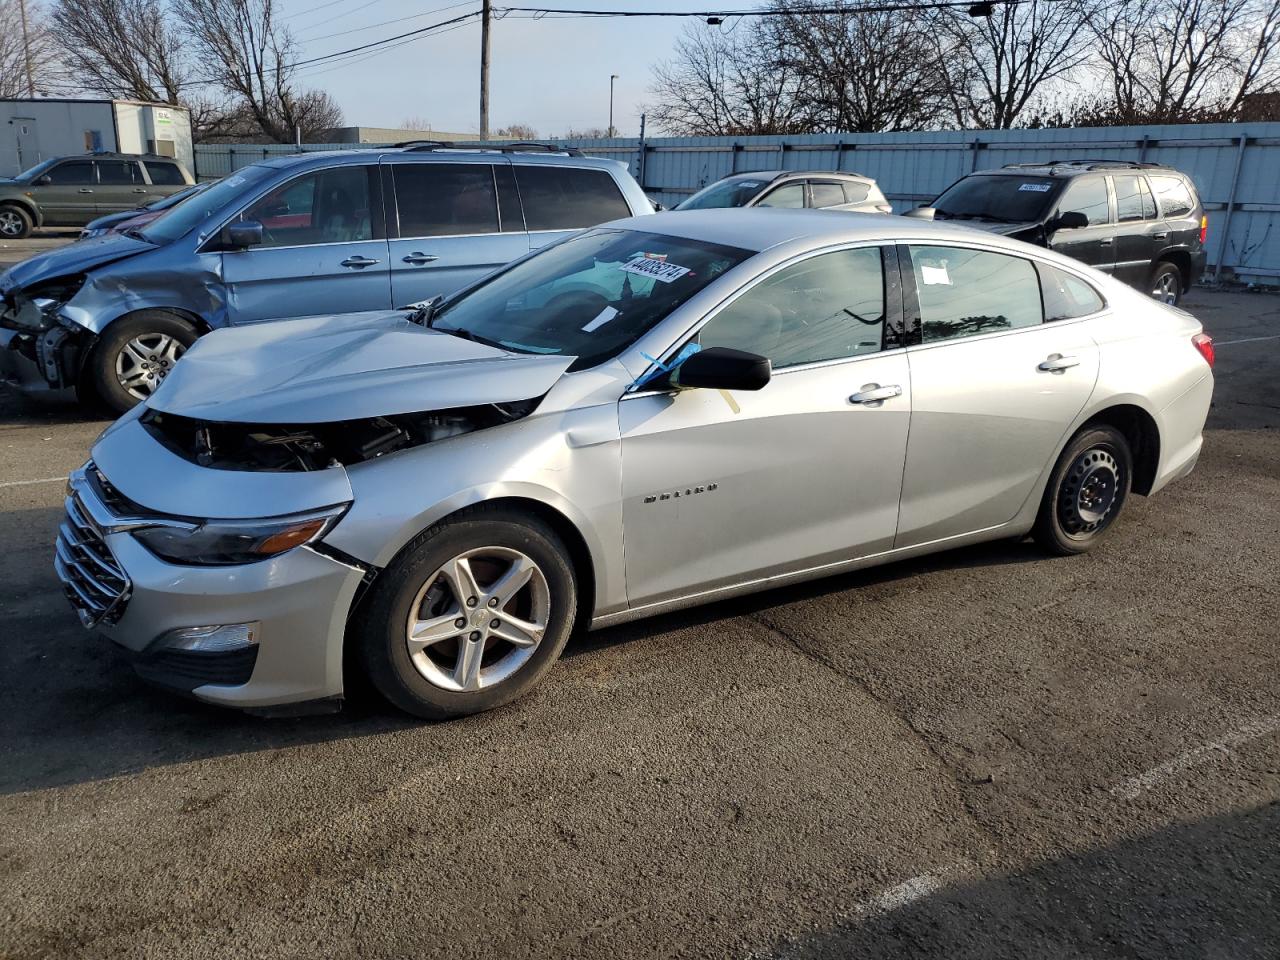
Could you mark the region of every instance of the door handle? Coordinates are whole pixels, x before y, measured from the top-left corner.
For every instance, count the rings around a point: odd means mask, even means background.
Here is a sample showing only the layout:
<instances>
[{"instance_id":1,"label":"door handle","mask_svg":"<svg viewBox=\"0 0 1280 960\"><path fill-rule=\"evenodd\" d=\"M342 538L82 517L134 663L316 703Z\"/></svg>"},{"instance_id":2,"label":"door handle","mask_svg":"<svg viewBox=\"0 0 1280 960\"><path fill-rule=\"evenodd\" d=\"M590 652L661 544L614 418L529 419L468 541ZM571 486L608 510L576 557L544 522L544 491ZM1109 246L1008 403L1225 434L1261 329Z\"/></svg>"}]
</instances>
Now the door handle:
<instances>
[{"instance_id":1,"label":"door handle","mask_svg":"<svg viewBox=\"0 0 1280 960\"><path fill-rule=\"evenodd\" d=\"M1074 356L1066 356L1056 353L1050 355L1047 359L1038 365L1038 370L1046 372L1061 373L1067 369L1073 367L1078 366L1081 362L1079 358Z\"/></svg>"},{"instance_id":2,"label":"door handle","mask_svg":"<svg viewBox=\"0 0 1280 960\"><path fill-rule=\"evenodd\" d=\"M1103 238L1099 240L1100 246L1112 246L1113 242L1113 238L1109 237Z\"/></svg>"},{"instance_id":3,"label":"door handle","mask_svg":"<svg viewBox=\"0 0 1280 960\"><path fill-rule=\"evenodd\" d=\"M361 268L378 264L381 260L367 258L358 255L341 261L341 266L352 268Z\"/></svg>"},{"instance_id":4,"label":"door handle","mask_svg":"<svg viewBox=\"0 0 1280 960\"><path fill-rule=\"evenodd\" d=\"M1168 233L1157 233L1153 234L1151 238L1156 241L1165 241L1168 237Z\"/></svg>"},{"instance_id":5,"label":"door handle","mask_svg":"<svg viewBox=\"0 0 1280 960\"><path fill-rule=\"evenodd\" d=\"M900 396L903 392L900 385L881 385L873 383L863 385L860 391L848 397L851 403L869 406L880 406L884 400Z\"/></svg>"},{"instance_id":6,"label":"door handle","mask_svg":"<svg viewBox=\"0 0 1280 960\"><path fill-rule=\"evenodd\" d=\"M134 188L131 193L138 194L142 194L146 193L145 188Z\"/></svg>"},{"instance_id":7,"label":"door handle","mask_svg":"<svg viewBox=\"0 0 1280 960\"><path fill-rule=\"evenodd\" d=\"M424 265L438 260L439 256L424 254L420 252L414 252L402 258L402 262L413 265L418 266Z\"/></svg>"},{"instance_id":8,"label":"door handle","mask_svg":"<svg viewBox=\"0 0 1280 960\"><path fill-rule=\"evenodd\" d=\"M81 187L83 188L79 188L78 192L82 194L91 194L95 191L89 188L85 188Z\"/></svg>"}]
</instances>

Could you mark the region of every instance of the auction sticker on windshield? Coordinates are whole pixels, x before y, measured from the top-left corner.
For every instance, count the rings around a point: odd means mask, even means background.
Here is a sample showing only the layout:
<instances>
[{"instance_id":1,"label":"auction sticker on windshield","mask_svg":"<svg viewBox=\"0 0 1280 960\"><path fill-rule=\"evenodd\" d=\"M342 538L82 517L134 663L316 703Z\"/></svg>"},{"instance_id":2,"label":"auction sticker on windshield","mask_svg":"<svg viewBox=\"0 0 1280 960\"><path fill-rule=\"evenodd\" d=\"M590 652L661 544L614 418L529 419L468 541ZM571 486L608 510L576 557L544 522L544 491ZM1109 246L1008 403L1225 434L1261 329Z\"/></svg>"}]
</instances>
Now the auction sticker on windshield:
<instances>
[{"instance_id":1,"label":"auction sticker on windshield","mask_svg":"<svg viewBox=\"0 0 1280 960\"><path fill-rule=\"evenodd\" d=\"M1028 183L1022 183L1018 188L1020 192L1048 192L1052 185L1049 183L1039 183L1032 182Z\"/></svg>"},{"instance_id":2,"label":"auction sticker on windshield","mask_svg":"<svg viewBox=\"0 0 1280 960\"><path fill-rule=\"evenodd\" d=\"M634 258L620 265L619 269L625 272L651 278L663 283L670 283L692 272L689 268L674 264L647 255Z\"/></svg>"}]
</instances>

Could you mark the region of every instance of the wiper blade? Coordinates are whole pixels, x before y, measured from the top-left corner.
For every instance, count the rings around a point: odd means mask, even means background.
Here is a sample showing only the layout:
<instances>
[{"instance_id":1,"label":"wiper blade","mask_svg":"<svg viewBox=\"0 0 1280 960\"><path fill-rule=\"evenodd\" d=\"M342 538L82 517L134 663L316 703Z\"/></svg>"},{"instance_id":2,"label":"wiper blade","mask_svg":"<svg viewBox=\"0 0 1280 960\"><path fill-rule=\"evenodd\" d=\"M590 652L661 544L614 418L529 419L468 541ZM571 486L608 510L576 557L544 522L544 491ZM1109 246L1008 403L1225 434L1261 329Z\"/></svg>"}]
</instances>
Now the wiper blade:
<instances>
[{"instance_id":1,"label":"wiper blade","mask_svg":"<svg viewBox=\"0 0 1280 960\"><path fill-rule=\"evenodd\" d=\"M453 335L463 339L499 349L505 350L506 348L496 341L481 336L469 330L458 328L440 327L435 329L442 333Z\"/></svg>"},{"instance_id":2,"label":"wiper blade","mask_svg":"<svg viewBox=\"0 0 1280 960\"><path fill-rule=\"evenodd\" d=\"M432 322L439 306L443 298L442 294L417 304L412 304L405 308L412 311L407 318L410 322L419 324L427 328L431 328Z\"/></svg>"}]
</instances>

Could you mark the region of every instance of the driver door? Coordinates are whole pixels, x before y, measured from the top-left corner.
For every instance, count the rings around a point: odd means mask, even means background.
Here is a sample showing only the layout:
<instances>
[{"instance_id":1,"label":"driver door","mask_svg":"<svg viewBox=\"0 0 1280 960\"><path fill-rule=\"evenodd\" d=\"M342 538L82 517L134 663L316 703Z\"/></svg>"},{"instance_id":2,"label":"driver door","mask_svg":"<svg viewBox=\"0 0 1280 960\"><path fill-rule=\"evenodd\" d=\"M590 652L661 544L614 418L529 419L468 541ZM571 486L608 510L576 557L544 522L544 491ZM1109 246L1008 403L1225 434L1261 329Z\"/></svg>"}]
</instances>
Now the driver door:
<instances>
[{"instance_id":1,"label":"driver door","mask_svg":"<svg viewBox=\"0 0 1280 960\"><path fill-rule=\"evenodd\" d=\"M911 405L909 370L903 349L884 349L885 330L900 331L901 307L896 259L875 246L820 253L782 266L714 314L694 336L700 347L727 346L771 357L774 379L759 392L643 390L619 401L626 572L630 604L636 606L841 561L890 549L895 535ZM877 400L866 395L882 387L893 396Z\"/></svg>"}]
</instances>

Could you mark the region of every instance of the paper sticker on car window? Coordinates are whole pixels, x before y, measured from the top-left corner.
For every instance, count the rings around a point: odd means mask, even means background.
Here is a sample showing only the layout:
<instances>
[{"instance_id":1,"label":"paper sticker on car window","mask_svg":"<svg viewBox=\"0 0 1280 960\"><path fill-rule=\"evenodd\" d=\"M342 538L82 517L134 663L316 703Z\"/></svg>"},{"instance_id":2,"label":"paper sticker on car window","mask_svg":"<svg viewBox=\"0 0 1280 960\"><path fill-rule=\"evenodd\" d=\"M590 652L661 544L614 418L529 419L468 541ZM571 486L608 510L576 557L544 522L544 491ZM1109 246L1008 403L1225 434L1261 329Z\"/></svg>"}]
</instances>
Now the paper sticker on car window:
<instances>
[{"instance_id":1,"label":"paper sticker on car window","mask_svg":"<svg viewBox=\"0 0 1280 960\"><path fill-rule=\"evenodd\" d=\"M619 269L625 272L645 277L649 277L663 283L670 283L692 272L689 268L667 262L646 255L635 258L620 265Z\"/></svg>"},{"instance_id":2,"label":"paper sticker on car window","mask_svg":"<svg viewBox=\"0 0 1280 960\"><path fill-rule=\"evenodd\" d=\"M940 266L931 266L922 264L920 268L921 272L921 278L924 285L951 285L951 283L945 262Z\"/></svg>"},{"instance_id":3,"label":"paper sticker on car window","mask_svg":"<svg viewBox=\"0 0 1280 960\"><path fill-rule=\"evenodd\" d=\"M582 332L592 333L618 315L618 310L611 306L607 306L594 318L581 328Z\"/></svg>"},{"instance_id":4,"label":"paper sticker on car window","mask_svg":"<svg viewBox=\"0 0 1280 960\"><path fill-rule=\"evenodd\" d=\"M245 181L244 177L238 175L228 178L225 182L230 186L238 186L244 183Z\"/></svg>"},{"instance_id":5,"label":"paper sticker on car window","mask_svg":"<svg viewBox=\"0 0 1280 960\"><path fill-rule=\"evenodd\" d=\"M1022 183L1018 188L1020 192L1048 192L1052 185L1049 183L1041 183L1032 182L1028 183Z\"/></svg>"}]
</instances>

